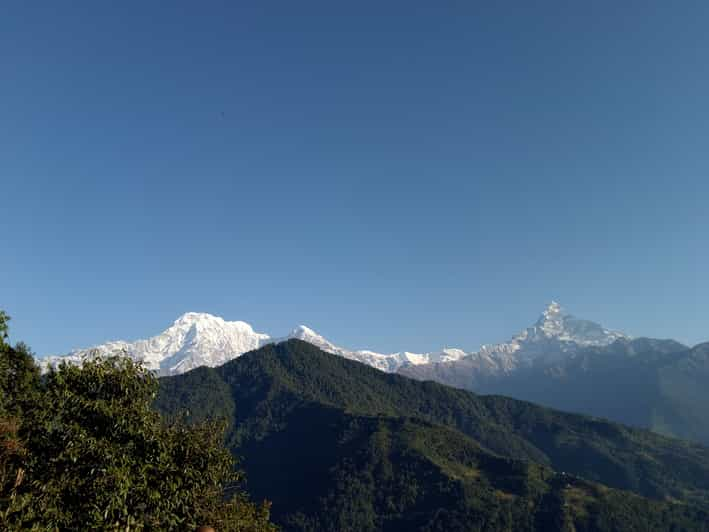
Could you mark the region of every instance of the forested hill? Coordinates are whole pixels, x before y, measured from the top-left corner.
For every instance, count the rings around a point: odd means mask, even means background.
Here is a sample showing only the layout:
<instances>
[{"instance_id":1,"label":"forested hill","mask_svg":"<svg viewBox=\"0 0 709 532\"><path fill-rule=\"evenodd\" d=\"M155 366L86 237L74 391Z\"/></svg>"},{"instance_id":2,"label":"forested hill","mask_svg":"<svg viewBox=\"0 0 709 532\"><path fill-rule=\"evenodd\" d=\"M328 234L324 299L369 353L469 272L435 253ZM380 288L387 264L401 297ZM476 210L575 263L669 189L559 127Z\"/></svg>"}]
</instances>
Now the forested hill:
<instances>
[{"instance_id":1,"label":"forested hill","mask_svg":"<svg viewBox=\"0 0 709 532\"><path fill-rule=\"evenodd\" d=\"M485 397L430 382L418 382L322 352L308 343L293 340L254 351L215 369L201 368L180 376L161 379L157 407L169 415L187 409L192 419L224 415L231 423L227 441L234 453L242 456L252 494L273 500L273 518L290 530L549 530L572 526L577 530L666 530L675 525L691 530L707 530L709 491L709 449L601 420L538 407L532 404L496 396ZM595 483L635 492L643 498L603 487Z\"/></svg>"}]
</instances>

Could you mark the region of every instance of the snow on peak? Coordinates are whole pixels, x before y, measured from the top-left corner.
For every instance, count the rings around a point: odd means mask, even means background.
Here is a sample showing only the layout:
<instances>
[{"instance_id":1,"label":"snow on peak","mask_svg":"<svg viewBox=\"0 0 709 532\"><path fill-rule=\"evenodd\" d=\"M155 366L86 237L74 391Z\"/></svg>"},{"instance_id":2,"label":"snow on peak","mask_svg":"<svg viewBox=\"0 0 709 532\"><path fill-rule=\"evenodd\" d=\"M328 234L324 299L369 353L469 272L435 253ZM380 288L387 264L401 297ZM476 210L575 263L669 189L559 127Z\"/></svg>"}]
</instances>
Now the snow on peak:
<instances>
[{"instance_id":1,"label":"snow on peak","mask_svg":"<svg viewBox=\"0 0 709 532\"><path fill-rule=\"evenodd\" d=\"M351 350L336 345L305 325L299 325L286 336L273 338L267 334L256 332L249 323L241 321L227 321L220 317L208 313L188 312L177 318L170 327L156 336L132 342L113 341L88 349L75 350L67 355L47 357L39 362L44 365L56 365L62 361L80 364L84 357L126 354L161 375L179 374L200 366L217 366L266 344L294 338L308 342L327 352L364 363L386 372L394 372L404 366L434 363L447 363L466 358L493 372L508 371L537 359L572 352L580 347L607 345L618 339L629 338L621 333L608 330L593 322L579 319L565 312L559 303L552 301L545 309L535 324L519 333L506 343L481 346L480 351L472 353L453 348L446 348L438 352L420 353L407 352L381 353L369 350Z\"/></svg>"},{"instance_id":2,"label":"snow on peak","mask_svg":"<svg viewBox=\"0 0 709 532\"><path fill-rule=\"evenodd\" d=\"M545 313L559 313L563 310L562 309L561 305L557 302L553 300L547 305L547 308L545 309Z\"/></svg>"},{"instance_id":3,"label":"snow on peak","mask_svg":"<svg viewBox=\"0 0 709 532\"><path fill-rule=\"evenodd\" d=\"M178 318L173 324L171 328L185 328L196 327L203 330L211 328L214 329L226 328L234 330L240 330L246 333L255 333L252 327L249 323L242 321L233 321L227 322L221 317L207 313L187 312Z\"/></svg>"},{"instance_id":4,"label":"snow on peak","mask_svg":"<svg viewBox=\"0 0 709 532\"><path fill-rule=\"evenodd\" d=\"M87 349L76 350L63 357L51 356L43 360L45 364L56 365L62 361L79 364L85 356L125 354L136 360L144 363L147 368L155 371L160 375L178 374L203 365L212 367L220 365L244 353L258 348L271 339L268 335L255 332L249 323L241 321L229 322L220 317L205 313L189 312L181 316L167 329L158 335L147 339L133 342L117 341L110 342Z\"/></svg>"},{"instance_id":5,"label":"snow on peak","mask_svg":"<svg viewBox=\"0 0 709 532\"><path fill-rule=\"evenodd\" d=\"M307 326L299 325L286 336L274 338L266 334L255 332L251 325L242 321L227 321L220 317L206 313L188 312L177 318L171 326L157 336L132 342L113 341L87 349L76 350L64 356L49 356L39 362L43 365L57 366L62 361L78 364L86 357L124 354L144 364L159 375L172 375L182 373L200 366L215 367L241 355L269 343L284 341L293 338L308 342L327 352L367 364L384 371L394 372L404 365L414 365L435 362L457 360L468 354L458 349L445 349L439 353L420 353L401 352L385 354L367 350L352 350L337 346Z\"/></svg>"},{"instance_id":6,"label":"snow on peak","mask_svg":"<svg viewBox=\"0 0 709 532\"><path fill-rule=\"evenodd\" d=\"M308 327L304 325L299 325L291 331L288 337L291 338L303 339L310 338L315 338L322 339L323 337Z\"/></svg>"},{"instance_id":7,"label":"snow on peak","mask_svg":"<svg viewBox=\"0 0 709 532\"><path fill-rule=\"evenodd\" d=\"M561 305L555 301L551 301L547 306L541 315L540 320L545 321L552 321L556 320L565 313Z\"/></svg>"},{"instance_id":8,"label":"snow on peak","mask_svg":"<svg viewBox=\"0 0 709 532\"><path fill-rule=\"evenodd\" d=\"M564 322L567 316L559 303L553 301L545 308L535 325L545 336L557 336L563 334Z\"/></svg>"},{"instance_id":9,"label":"snow on peak","mask_svg":"<svg viewBox=\"0 0 709 532\"><path fill-rule=\"evenodd\" d=\"M174 325L190 324L201 321L218 320L224 321L223 318L208 313L194 312L186 312L175 320Z\"/></svg>"},{"instance_id":10,"label":"snow on peak","mask_svg":"<svg viewBox=\"0 0 709 532\"><path fill-rule=\"evenodd\" d=\"M330 342L313 330L304 325L299 325L289 333L286 337L280 340L285 340L293 338L305 341L314 345L325 351L336 354L342 354L338 351L346 351L341 348L339 348Z\"/></svg>"},{"instance_id":11,"label":"snow on peak","mask_svg":"<svg viewBox=\"0 0 709 532\"><path fill-rule=\"evenodd\" d=\"M611 331L594 322L577 318L565 312L562 306L552 300L533 327L529 328L519 336L523 339L556 338L561 341L575 343L579 345L607 345L620 338L628 338L623 334L615 331Z\"/></svg>"},{"instance_id":12,"label":"snow on peak","mask_svg":"<svg viewBox=\"0 0 709 532\"><path fill-rule=\"evenodd\" d=\"M486 360L490 366L501 371L509 371L519 366L542 358L547 360L574 352L583 347L608 345L620 339L630 338L621 332L609 330L594 322L577 318L567 313L559 303L552 301L544 310L534 325L523 330L506 343L491 345L483 345L475 356Z\"/></svg>"}]
</instances>

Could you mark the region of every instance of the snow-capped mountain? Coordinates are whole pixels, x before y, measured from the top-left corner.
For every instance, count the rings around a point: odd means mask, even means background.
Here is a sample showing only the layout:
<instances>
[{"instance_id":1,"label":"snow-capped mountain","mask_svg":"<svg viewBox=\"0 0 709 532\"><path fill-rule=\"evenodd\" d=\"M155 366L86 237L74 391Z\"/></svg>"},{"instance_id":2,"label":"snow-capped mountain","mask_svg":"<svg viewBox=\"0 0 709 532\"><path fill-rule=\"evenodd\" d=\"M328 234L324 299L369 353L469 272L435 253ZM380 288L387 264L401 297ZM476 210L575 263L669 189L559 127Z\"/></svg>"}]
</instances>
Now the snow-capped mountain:
<instances>
[{"instance_id":1,"label":"snow-capped mountain","mask_svg":"<svg viewBox=\"0 0 709 532\"><path fill-rule=\"evenodd\" d=\"M133 342L113 341L86 349L79 349L65 356L52 356L45 358L44 362L55 365L63 361L79 364L84 357L124 354L144 363L147 368L155 371L160 375L169 375L182 373L203 365L214 367L223 364L236 356L255 349L270 341L270 337L266 334L255 332L249 323L241 321L226 321L222 318L205 313L190 312L181 316L167 329L160 334L151 338Z\"/></svg>"},{"instance_id":2,"label":"snow-capped mountain","mask_svg":"<svg viewBox=\"0 0 709 532\"><path fill-rule=\"evenodd\" d=\"M476 380L482 377L506 375L520 369L538 365L546 366L573 356L583 348L608 346L619 340L629 340L630 337L620 332L609 330L594 322L577 318L565 312L557 302L552 301L545 309L535 323L514 336L506 343L482 345L479 350L453 361L446 361L402 367L399 372L411 377L437 380L444 383L467 388L474 385Z\"/></svg>"},{"instance_id":3,"label":"snow-capped mountain","mask_svg":"<svg viewBox=\"0 0 709 532\"><path fill-rule=\"evenodd\" d=\"M466 355L462 350L446 349L438 353L419 354L407 352L384 354L366 350L349 350L335 345L306 326L299 326L286 336L273 338L267 334L256 332L249 323L241 321L226 321L222 318L205 313L189 312L180 317L167 329L160 334L151 338L133 342L113 341L90 348L76 350L64 356L49 356L39 362L43 365L57 366L62 361L78 364L86 357L117 355L124 354L145 364L147 368L155 371L160 375L173 375L183 373L200 366L219 366L245 353L269 343L295 338L311 343L328 352L367 364L386 372L395 372L404 365L456 360Z\"/></svg>"},{"instance_id":4,"label":"snow-capped mountain","mask_svg":"<svg viewBox=\"0 0 709 532\"><path fill-rule=\"evenodd\" d=\"M290 333L285 339L292 338L297 338L312 344L323 350L346 358L364 363L386 372L394 372L403 366L457 360L467 355L464 351L457 349L445 349L436 353L425 353L399 352L388 354L383 354L368 350L349 350L335 345L305 326L299 326Z\"/></svg>"},{"instance_id":5,"label":"snow-capped mountain","mask_svg":"<svg viewBox=\"0 0 709 532\"><path fill-rule=\"evenodd\" d=\"M536 322L504 343L482 346L479 351L453 362L404 366L399 369L399 374L422 380L430 380L481 394L500 395L552 408L608 419L628 425L650 429L668 436L697 441L709 446L709 410L705 407L709 400L709 342L691 347L670 339L634 338L568 314L554 301L545 310Z\"/></svg>"},{"instance_id":6,"label":"snow-capped mountain","mask_svg":"<svg viewBox=\"0 0 709 532\"><path fill-rule=\"evenodd\" d=\"M479 360L491 369L500 372L509 372L520 366L538 362L542 360L548 362L573 353L582 347L609 345L619 339L629 339L626 334L609 330L594 322L577 318L565 312L559 303L552 301L543 312L534 325L523 330L507 342L493 345L483 345L477 353L470 354L471 358Z\"/></svg>"},{"instance_id":7,"label":"snow-capped mountain","mask_svg":"<svg viewBox=\"0 0 709 532\"><path fill-rule=\"evenodd\" d=\"M298 326L285 336L275 337L255 331L250 324L242 321L227 321L211 314L191 312L180 317L168 328L158 335L148 339L131 342L113 341L87 349L80 349L63 356L51 356L41 360L42 364L56 365L62 361L79 364L84 357L124 354L144 363L146 367L162 375L180 374L200 366L218 366L245 353L269 343L295 338L308 342L330 353L364 363L386 372L402 372L414 376L425 375L428 367L453 367L458 364L467 371L472 367L485 374L505 373L540 360L549 360L571 354L580 347L609 345L616 340L627 337L621 333L610 331L595 323L579 319L565 313L558 303L552 302L545 310L535 324L512 338L509 342L493 345L483 345L478 352L467 352L460 349L448 348L434 353L417 353L405 351L386 354L368 350L351 350L336 345L306 326Z\"/></svg>"}]
</instances>

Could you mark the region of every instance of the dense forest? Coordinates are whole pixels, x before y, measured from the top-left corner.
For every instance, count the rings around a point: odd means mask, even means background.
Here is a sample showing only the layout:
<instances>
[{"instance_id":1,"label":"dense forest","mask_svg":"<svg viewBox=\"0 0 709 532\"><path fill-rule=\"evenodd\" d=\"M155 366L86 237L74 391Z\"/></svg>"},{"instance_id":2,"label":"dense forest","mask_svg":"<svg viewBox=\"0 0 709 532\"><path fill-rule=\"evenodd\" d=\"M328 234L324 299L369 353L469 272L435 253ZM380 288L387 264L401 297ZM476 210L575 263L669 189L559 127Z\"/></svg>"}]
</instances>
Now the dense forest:
<instances>
[{"instance_id":1,"label":"dense forest","mask_svg":"<svg viewBox=\"0 0 709 532\"><path fill-rule=\"evenodd\" d=\"M325 353L305 342L293 340L260 348L216 369L201 368L180 376L161 379L156 407L169 417L183 415L192 423L211 418L227 418L227 444L235 455L241 456L253 496L273 500L272 517L286 530L709 530L709 450L697 445L581 415L569 414L498 396L481 396L429 382L418 382Z\"/></svg>"},{"instance_id":2,"label":"dense forest","mask_svg":"<svg viewBox=\"0 0 709 532\"><path fill-rule=\"evenodd\" d=\"M244 476L235 467L235 461L223 445L224 425L219 421L187 424L177 420L166 423L152 407L158 382L153 375L127 358L86 361L82 367L63 365L42 377L27 346L21 343L10 345L8 338L8 317L0 311L0 530L72 531L79 530L194 530L198 525L211 524L221 531L265 532L276 529L269 521L269 504L252 504L241 486Z\"/></svg>"}]
</instances>

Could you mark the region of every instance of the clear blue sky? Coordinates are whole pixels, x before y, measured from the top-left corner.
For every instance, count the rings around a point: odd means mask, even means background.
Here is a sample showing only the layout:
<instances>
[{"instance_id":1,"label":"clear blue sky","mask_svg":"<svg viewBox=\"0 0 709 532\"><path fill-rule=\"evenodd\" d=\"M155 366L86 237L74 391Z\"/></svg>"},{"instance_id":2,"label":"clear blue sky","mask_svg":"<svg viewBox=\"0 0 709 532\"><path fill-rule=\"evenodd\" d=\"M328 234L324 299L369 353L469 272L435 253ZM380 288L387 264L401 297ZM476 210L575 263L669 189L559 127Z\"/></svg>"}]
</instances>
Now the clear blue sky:
<instances>
[{"instance_id":1,"label":"clear blue sky","mask_svg":"<svg viewBox=\"0 0 709 532\"><path fill-rule=\"evenodd\" d=\"M709 62L709 5L706 1L490 2L259 2L3 2L0 8L0 191L1 211L0 306L13 315L12 338L26 340L39 354L58 353L115 338L135 339L159 332L186 310L203 311L250 322L259 330L278 335L303 322L344 346L420 350L501 341L535 319L549 299L557 299L574 313L635 334L677 338L690 343L709 339Z\"/></svg>"}]
</instances>

